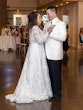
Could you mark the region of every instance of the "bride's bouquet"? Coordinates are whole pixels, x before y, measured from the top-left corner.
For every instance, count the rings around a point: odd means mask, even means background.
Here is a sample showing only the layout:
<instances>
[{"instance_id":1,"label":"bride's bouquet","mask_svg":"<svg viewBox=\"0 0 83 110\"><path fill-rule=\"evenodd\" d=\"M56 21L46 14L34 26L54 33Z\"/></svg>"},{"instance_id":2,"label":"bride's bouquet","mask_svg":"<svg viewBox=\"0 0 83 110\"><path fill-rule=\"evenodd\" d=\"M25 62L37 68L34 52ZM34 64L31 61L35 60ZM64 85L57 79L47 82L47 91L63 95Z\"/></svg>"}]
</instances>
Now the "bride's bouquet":
<instances>
[{"instance_id":1,"label":"bride's bouquet","mask_svg":"<svg viewBox=\"0 0 83 110\"><path fill-rule=\"evenodd\" d=\"M44 25L50 20L48 18L47 15L43 15L42 17L42 21Z\"/></svg>"}]
</instances>

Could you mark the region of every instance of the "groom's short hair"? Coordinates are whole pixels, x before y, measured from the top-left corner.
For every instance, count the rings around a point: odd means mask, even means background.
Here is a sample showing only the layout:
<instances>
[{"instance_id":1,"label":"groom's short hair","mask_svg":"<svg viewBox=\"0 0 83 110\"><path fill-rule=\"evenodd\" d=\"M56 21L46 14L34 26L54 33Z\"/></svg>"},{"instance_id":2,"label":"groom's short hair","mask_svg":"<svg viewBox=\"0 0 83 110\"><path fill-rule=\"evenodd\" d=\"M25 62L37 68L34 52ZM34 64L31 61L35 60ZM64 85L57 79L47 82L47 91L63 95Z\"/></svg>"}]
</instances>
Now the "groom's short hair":
<instances>
[{"instance_id":1,"label":"groom's short hair","mask_svg":"<svg viewBox=\"0 0 83 110\"><path fill-rule=\"evenodd\" d=\"M53 6L50 6L46 9L48 10L49 9L53 12L57 13L57 8Z\"/></svg>"}]
</instances>

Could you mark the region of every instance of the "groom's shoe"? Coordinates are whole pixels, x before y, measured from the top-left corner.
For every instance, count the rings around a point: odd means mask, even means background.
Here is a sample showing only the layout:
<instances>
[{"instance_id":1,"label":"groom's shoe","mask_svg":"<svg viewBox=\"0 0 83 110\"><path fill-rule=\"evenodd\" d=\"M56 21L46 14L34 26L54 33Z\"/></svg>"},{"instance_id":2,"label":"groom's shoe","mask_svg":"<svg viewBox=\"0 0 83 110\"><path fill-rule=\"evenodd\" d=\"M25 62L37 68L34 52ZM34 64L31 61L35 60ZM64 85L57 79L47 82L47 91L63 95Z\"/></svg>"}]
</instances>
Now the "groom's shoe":
<instances>
[{"instance_id":1,"label":"groom's shoe","mask_svg":"<svg viewBox=\"0 0 83 110\"><path fill-rule=\"evenodd\" d=\"M49 102L57 101L55 100L57 99L53 97L49 99Z\"/></svg>"},{"instance_id":2,"label":"groom's shoe","mask_svg":"<svg viewBox=\"0 0 83 110\"><path fill-rule=\"evenodd\" d=\"M51 102L56 101L61 99L61 96L54 96L48 100L50 101L48 102Z\"/></svg>"}]
</instances>

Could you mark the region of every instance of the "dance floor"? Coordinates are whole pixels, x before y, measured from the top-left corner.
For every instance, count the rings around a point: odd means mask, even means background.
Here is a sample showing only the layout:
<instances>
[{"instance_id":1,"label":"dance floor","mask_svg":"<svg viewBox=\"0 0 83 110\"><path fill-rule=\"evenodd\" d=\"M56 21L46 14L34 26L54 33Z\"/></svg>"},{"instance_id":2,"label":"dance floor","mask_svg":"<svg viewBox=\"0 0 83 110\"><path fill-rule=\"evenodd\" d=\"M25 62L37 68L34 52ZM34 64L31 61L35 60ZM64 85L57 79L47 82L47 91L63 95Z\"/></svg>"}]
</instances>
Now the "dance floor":
<instances>
[{"instance_id":1,"label":"dance floor","mask_svg":"<svg viewBox=\"0 0 83 110\"><path fill-rule=\"evenodd\" d=\"M64 53L64 58L62 62L62 95L61 99L56 101L50 102L48 100L42 101L34 102L30 104L21 104L11 103L5 99L5 95L12 93L14 91L18 81L22 68L24 62L25 56L24 54L21 54L13 52L0 52L0 110L82 110L83 108L83 50L70 49L67 53Z\"/></svg>"}]
</instances>

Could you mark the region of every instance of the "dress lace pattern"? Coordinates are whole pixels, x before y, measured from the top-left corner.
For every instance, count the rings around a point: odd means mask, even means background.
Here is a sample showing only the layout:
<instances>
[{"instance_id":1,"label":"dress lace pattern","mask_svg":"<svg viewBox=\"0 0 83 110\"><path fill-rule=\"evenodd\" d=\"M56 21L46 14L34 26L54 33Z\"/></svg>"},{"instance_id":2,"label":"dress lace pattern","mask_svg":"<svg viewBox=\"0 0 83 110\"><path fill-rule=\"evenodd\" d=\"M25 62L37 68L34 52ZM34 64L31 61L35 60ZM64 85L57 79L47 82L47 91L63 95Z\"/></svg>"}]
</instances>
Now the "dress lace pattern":
<instances>
[{"instance_id":1,"label":"dress lace pattern","mask_svg":"<svg viewBox=\"0 0 83 110\"><path fill-rule=\"evenodd\" d=\"M50 97L52 97L52 92L51 88L49 75L46 59L44 48L44 45L43 44L47 38L48 34L49 33L43 34L43 33L39 28L38 26L34 26L30 32L30 36L29 34L30 40L30 45L29 45L25 60L22 70L21 75L18 82L17 86L13 94L10 94L5 96L7 100L11 101L9 102L24 103L30 103L34 101L45 100L49 98Z\"/></svg>"}]
</instances>

